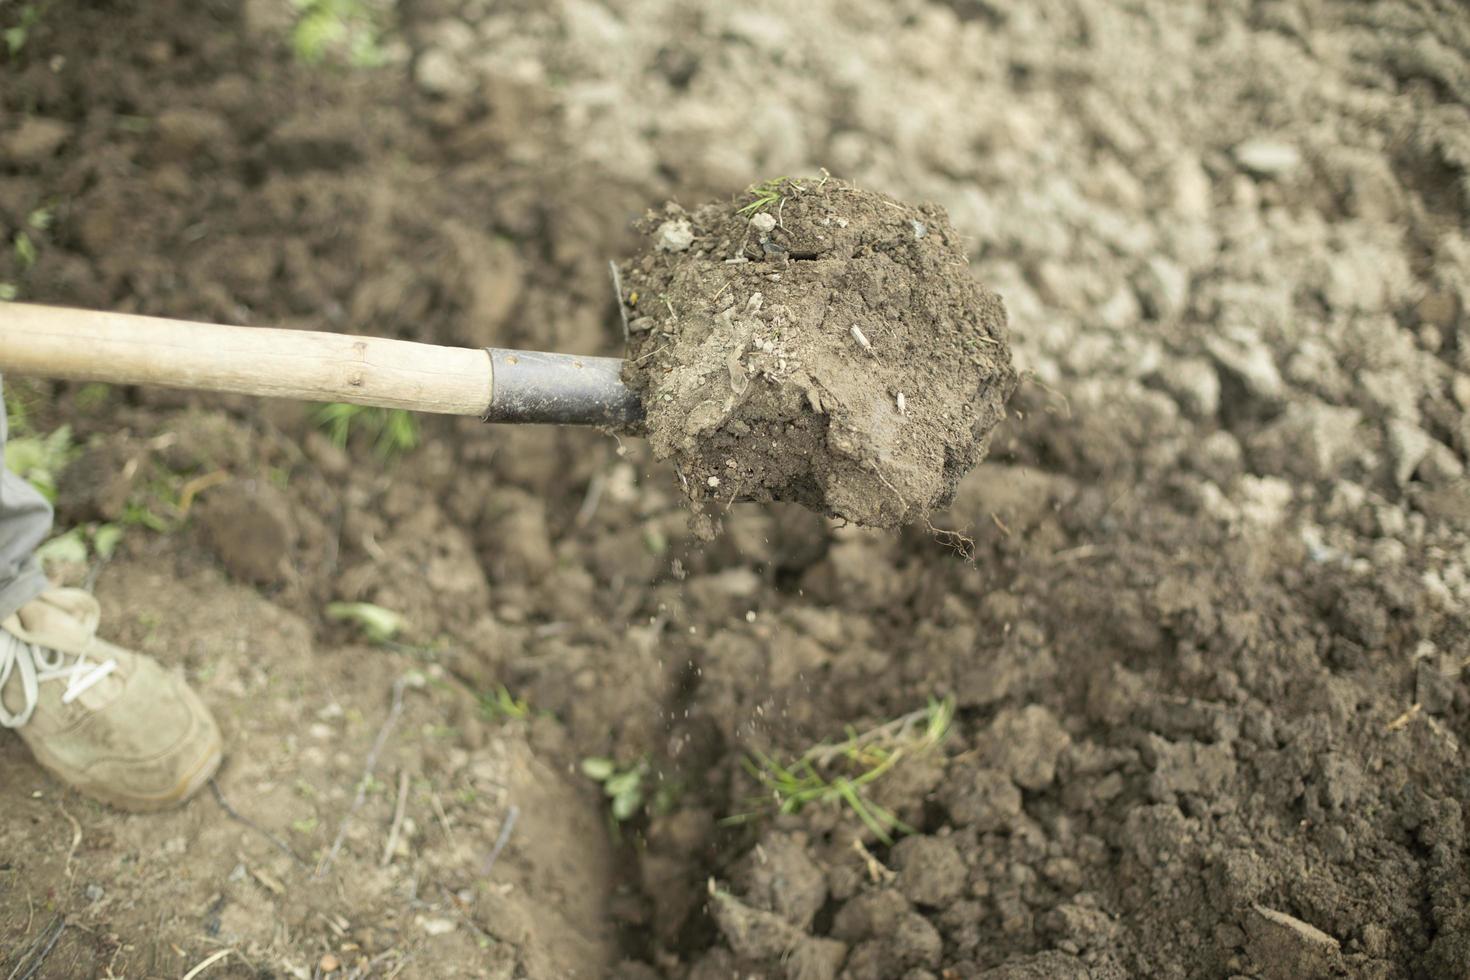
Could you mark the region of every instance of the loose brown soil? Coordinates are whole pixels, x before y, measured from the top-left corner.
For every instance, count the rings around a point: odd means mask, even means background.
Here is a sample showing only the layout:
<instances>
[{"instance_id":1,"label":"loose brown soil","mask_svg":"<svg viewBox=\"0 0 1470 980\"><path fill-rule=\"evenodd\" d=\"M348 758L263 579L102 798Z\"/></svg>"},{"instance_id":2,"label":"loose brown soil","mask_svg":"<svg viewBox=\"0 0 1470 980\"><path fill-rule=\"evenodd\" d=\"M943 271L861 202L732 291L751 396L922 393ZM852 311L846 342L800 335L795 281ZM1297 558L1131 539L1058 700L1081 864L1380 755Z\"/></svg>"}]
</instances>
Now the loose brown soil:
<instances>
[{"instance_id":1,"label":"loose brown soil","mask_svg":"<svg viewBox=\"0 0 1470 980\"><path fill-rule=\"evenodd\" d=\"M912 207L833 178L768 182L765 193L706 205L687 215L677 204L644 219L639 228L650 238L644 255L627 263L620 278L631 311L627 374L645 401L650 444L657 458L672 461L686 493L705 518L737 500L788 500L865 526L892 527L921 520L952 501L957 484L984 455L1014 385L1002 303L969 275L966 253L942 209Z\"/></svg>"},{"instance_id":2,"label":"loose brown soil","mask_svg":"<svg viewBox=\"0 0 1470 980\"><path fill-rule=\"evenodd\" d=\"M607 263L647 243L632 226L656 202L724 199L773 174L821 174L945 209L916 215L937 243L892 223L883 240L962 246L975 278L1004 298L1020 384L982 462L932 522L974 538L972 563L920 528L868 531L788 503L716 505L724 529L708 543L690 533L678 475L644 440L426 419L423 446L385 465L364 433L336 448L302 406L5 379L37 433L69 423L82 454L63 475L59 529L111 520L126 529L112 559L52 569L99 592L109 634L183 671L220 718L230 752L218 789L167 815L124 817L66 792L35 767L17 739L0 738L0 975L176 977L224 950L200 977L882 978L1464 976L1470 968L1464 741L1470 736L1470 318L1469 19L1458 3L906 2L405 2L389 8L384 66L301 65L287 43L292 4L250 3L50 4L0 67L0 277L28 300L233 322L358 331L435 342L618 354L625 344ZM753 336L782 287L823 262L761 248L727 209L660 214L706 230ZM837 793L782 814L746 763L806 758L829 785L860 775L900 755L860 791L876 831ZM829 334L887 405L899 334L866 308L870 358L841 324ZM588 756L642 772L640 805L614 831L604 789L581 773ZM330 601L378 603L408 623L386 646L325 615ZM698 264L667 292L677 318L709 317L724 280ZM926 719L931 698L955 711L939 745L894 720ZM669 326L656 288L627 313L656 318L635 349ZM808 228L793 191L775 228ZM852 731L866 740L848 754L819 749ZM744 465L779 497L787 476Z\"/></svg>"}]
</instances>

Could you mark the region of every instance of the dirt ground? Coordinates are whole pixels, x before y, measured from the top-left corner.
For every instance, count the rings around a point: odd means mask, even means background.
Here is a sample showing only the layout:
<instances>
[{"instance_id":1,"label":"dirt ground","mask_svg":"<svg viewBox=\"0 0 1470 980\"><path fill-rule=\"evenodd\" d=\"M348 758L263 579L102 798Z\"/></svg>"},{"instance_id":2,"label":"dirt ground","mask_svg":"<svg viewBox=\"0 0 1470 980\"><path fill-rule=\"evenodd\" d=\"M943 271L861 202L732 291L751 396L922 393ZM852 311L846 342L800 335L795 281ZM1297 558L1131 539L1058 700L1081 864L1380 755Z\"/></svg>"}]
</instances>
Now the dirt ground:
<instances>
[{"instance_id":1,"label":"dirt ground","mask_svg":"<svg viewBox=\"0 0 1470 980\"><path fill-rule=\"evenodd\" d=\"M773 177L821 173L949 211L978 280L1004 297L1022 382L982 464L933 523L974 539L972 562L924 528L866 532L788 505L732 505L714 542L692 536L677 477L636 439L428 418L421 448L385 464L364 432L337 448L302 405L5 379L34 434L68 425L79 454L60 478L59 531L123 527L111 557L56 562L59 578L96 584L110 635L183 670L221 720L229 754L215 790L165 816L120 816L59 788L11 737L0 739L0 968L9 977L237 977L1001 978L1470 976L1470 868L1467 863L1470 612L1470 16L1450 0L1195 2L828 0L323 3L95 2L0 5L0 282L21 299L230 322L345 330L443 343L622 353L623 335L607 262L632 253L635 221L670 198L689 208ZM305 57L298 9L350 21L376 11L383 34L331 40L318 64ZM330 602L372 602L408 624L381 643L325 613Z\"/></svg>"}]
</instances>

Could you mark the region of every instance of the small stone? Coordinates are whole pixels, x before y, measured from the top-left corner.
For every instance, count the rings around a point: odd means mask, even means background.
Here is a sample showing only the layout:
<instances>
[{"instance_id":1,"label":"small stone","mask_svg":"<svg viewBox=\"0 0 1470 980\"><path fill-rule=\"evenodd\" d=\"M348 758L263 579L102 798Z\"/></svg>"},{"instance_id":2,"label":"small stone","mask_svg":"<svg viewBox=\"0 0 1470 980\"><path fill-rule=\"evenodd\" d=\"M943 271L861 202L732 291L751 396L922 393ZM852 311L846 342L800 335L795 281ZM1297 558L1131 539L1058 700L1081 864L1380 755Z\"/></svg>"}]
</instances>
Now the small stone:
<instances>
[{"instance_id":1,"label":"small stone","mask_svg":"<svg viewBox=\"0 0 1470 980\"><path fill-rule=\"evenodd\" d=\"M460 17L447 17L436 22L427 29L426 36L435 48L440 48L457 55L465 54L475 45L477 38L475 30Z\"/></svg>"},{"instance_id":2,"label":"small stone","mask_svg":"<svg viewBox=\"0 0 1470 980\"><path fill-rule=\"evenodd\" d=\"M1258 177L1280 177L1296 169L1301 163L1301 152L1289 143L1268 138L1254 138L1239 144L1234 151L1234 156L1243 169Z\"/></svg>"},{"instance_id":3,"label":"small stone","mask_svg":"<svg viewBox=\"0 0 1470 980\"><path fill-rule=\"evenodd\" d=\"M71 135L72 127L61 121L38 116L27 116L18 128L0 138L0 157L13 164L22 165L41 163L53 156Z\"/></svg>"},{"instance_id":4,"label":"small stone","mask_svg":"<svg viewBox=\"0 0 1470 980\"><path fill-rule=\"evenodd\" d=\"M660 251L673 252L682 252L688 250L693 242L694 236L692 226L686 218L667 220L658 227L655 237L655 248Z\"/></svg>"},{"instance_id":5,"label":"small stone","mask_svg":"<svg viewBox=\"0 0 1470 980\"><path fill-rule=\"evenodd\" d=\"M1198 358L1187 358L1166 363L1157 374L1160 383L1175 399L1186 413L1197 419L1209 419L1214 417L1219 407L1221 391L1220 379L1216 370L1209 362Z\"/></svg>"},{"instance_id":6,"label":"small stone","mask_svg":"<svg viewBox=\"0 0 1470 980\"><path fill-rule=\"evenodd\" d=\"M1420 323L1433 326L1442 331L1448 331L1454 326L1459 314L1459 302L1455 294L1447 291L1436 291L1426 295L1415 305L1415 315Z\"/></svg>"},{"instance_id":7,"label":"small stone","mask_svg":"<svg viewBox=\"0 0 1470 980\"><path fill-rule=\"evenodd\" d=\"M1134 287L1144 311L1150 318L1158 320L1169 320L1183 313L1188 303L1190 287L1189 273L1180 265L1163 256L1156 256L1149 259L1135 277Z\"/></svg>"},{"instance_id":8,"label":"small stone","mask_svg":"<svg viewBox=\"0 0 1470 980\"><path fill-rule=\"evenodd\" d=\"M1429 454L1434 441L1430 435L1411 423L1397 419L1388 422L1386 428L1386 442L1393 469L1392 473L1395 484L1401 486L1407 484L1420 464Z\"/></svg>"},{"instance_id":9,"label":"small stone","mask_svg":"<svg viewBox=\"0 0 1470 980\"><path fill-rule=\"evenodd\" d=\"M762 212L753 216L750 220L750 224L752 228L761 233L768 233L775 229L777 222L776 217L767 212Z\"/></svg>"},{"instance_id":10,"label":"small stone","mask_svg":"<svg viewBox=\"0 0 1470 980\"><path fill-rule=\"evenodd\" d=\"M1206 219L1212 210L1212 181L1197 157L1182 153L1177 157L1168 177L1171 201L1175 210L1187 218Z\"/></svg>"},{"instance_id":11,"label":"small stone","mask_svg":"<svg viewBox=\"0 0 1470 980\"><path fill-rule=\"evenodd\" d=\"M89 902L95 902L99 901L103 898L105 893L102 887L94 883L89 883L85 888L84 892L85 896Z\"/></svg>"},{"instance_id":12,"label":"small stone","mask_svg":"<svg viewBox=\"0 0 1470 980\"><path fill-rule=\"evenodd\" d=\"M1315 400L1306 400L1291 403L1281 417L1250 440L1251 456L1263 472L1283 474L1310 481L1333 479L1352 457L1360 442L1358 428L1363 418L1357 409L1331 405Z\"/></svg>"},{"instance_id":13,"label":"small stone","mask_svg":"<svg viewBox=\"0 0 1470 980\"><path fill-rule=\"evenodd\" d=\"M1237 329L1225 334L1208 337L1206 341L1207 351L1220 367L1236 378L1251 394L1264 401L1275 403L1281 400L1285 391L1285 385L1269 347L1255 330Z\"/></svg>"},{"instance_id":14,"label":"small stone","mask_svg":"<svg viewBox=\"0 0 1470 980\"><path fill-rule=\"evenodd\" d=\"M448 97L470 94L474 87L474 81L459 60L449 52L440 48L430 48L421 54L414 68L414 79L421 90L432 95Z\"/></svg>"},{"instance_id":15,"label":"small stone","mask_svg":"<svg viewBox=\"0 0 1470 980\"><path fill-rule=\"evenodd\" d=\"M1293 980L1297 978L1335 975L1341 957L1339 941L1315 927L1288 914L1256 904L1246 916L1247 949L1265 980Z\"/></svg>"},{"instance_id":16,"label":"small stone","mask_svg":"<svg viewBox=\"0 0 1470 980\"><path fill-rule=\"evenodd\" d=\"M320 959L318 965L321 973L326 974L334 972L340 969L341 965L340 961L337 956L331 953L326 953Z\"/></svg>"},{"instance_id":17,"label":"small stone","mask_svg":"<svg viewBox=\"0 0 1470 980\"><path fill-rule=\"evenodd\" d=\"M1470 411L1470 373L1458 373L1451 383L1451 391L1456 401L1462 409Z\"/></svg>"},{"instance_id":18,"label":"small stone","mask_svg":"<svg viewBox=\"0 0 1470 980\"><path fill-rule=\"evenodd\" d=\"M424 933L432 937L448 934L456 930L457 925L454 920L446 918L423 918L419 920L419 924Z\"/></svg>"},{"instance_id":19,"label":"small stone","mask_svg":"<svg viewBox=\"0 0 1470 980\"><path fill-rule=\"evenodd\" d=\"M1294 497L1293 485L1285 480L1271 476L1259 477L1249 474L1240 478L1236 496L1241 520L1262 530L1270 530L1280 526L1286 519L1290 505Z\"/></svg>"}]
</instances>

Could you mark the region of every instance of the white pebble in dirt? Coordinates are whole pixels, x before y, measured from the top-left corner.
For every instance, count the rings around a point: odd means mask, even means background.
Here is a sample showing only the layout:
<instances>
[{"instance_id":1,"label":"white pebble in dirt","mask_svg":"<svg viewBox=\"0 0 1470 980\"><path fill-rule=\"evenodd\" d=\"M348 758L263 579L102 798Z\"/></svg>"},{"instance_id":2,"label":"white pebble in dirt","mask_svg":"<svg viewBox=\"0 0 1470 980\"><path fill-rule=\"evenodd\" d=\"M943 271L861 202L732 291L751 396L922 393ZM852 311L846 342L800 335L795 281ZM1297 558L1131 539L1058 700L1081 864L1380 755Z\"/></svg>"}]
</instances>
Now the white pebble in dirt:
<instances>
[{"instance_id":1,"label":"white pebble in dirt","mask_svg":"<svg viewBox=\"0 0 1470 980\"><path fill-rule=\"evenodd\" d=\"M1301 162L1301 152L1290 143L1270 138L1252 138L1236 146L1234 155L1238 163L1249 172L1260 177L1280 177L1297 169Z\"/></svg>"},{"instance_id":2,"label":"white pebble in dirt","mask_svg":"<svg viewBox=\"0 0 1470 980\"><path fill-rule=\"evenodd\" d=\"M693 242L693 231L689 221L685 219L677 219L664 222L657 230L655 238L655 248L662 251L673 252L682 252L688 250Z\"/></svg>"}]
</instances>

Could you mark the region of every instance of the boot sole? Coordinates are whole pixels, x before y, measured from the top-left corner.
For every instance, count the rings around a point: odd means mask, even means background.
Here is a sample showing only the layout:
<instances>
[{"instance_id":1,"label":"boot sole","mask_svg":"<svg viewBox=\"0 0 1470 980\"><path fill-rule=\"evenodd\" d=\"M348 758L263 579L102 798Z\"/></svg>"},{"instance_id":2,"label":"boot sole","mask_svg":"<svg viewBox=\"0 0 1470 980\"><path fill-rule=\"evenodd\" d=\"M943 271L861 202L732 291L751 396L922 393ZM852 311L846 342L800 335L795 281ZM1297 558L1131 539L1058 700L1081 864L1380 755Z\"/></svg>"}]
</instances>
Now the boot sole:
<instances>
[{"instance_id":1,"label":"boot sole","mask_svg":"<svg viewBox=\"0 0 1470 980\"><path fill-rule=\"evenodd\" d=\"M217 744L201 760L175 787L166 793L151 797L137 796L123 796L111 793L100 787L78 788L80 792L116 808L131 813L148 813L166 809L183 803L193 796L218 770L223 758L222 747Z\"/></svg>"}]
</instances>

